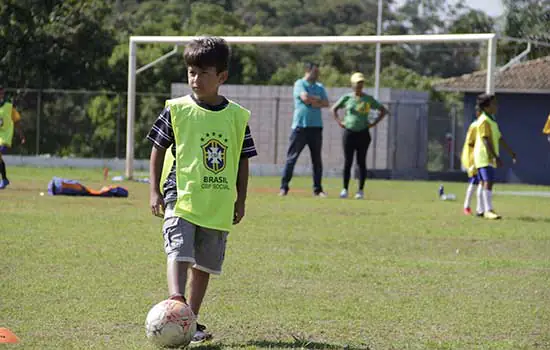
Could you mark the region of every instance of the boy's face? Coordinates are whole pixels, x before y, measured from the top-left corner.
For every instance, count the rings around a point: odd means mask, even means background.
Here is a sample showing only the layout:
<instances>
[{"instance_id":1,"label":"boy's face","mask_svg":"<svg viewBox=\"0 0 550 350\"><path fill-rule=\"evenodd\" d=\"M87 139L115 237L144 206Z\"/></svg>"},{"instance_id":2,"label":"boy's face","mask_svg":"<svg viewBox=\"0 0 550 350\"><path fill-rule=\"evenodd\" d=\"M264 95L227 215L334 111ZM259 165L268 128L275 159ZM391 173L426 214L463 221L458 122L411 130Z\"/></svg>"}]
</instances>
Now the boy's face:
<instances>
[{"instance_id":1,"label":"boy's face","mask_svg":"<svg viewBox=\"0 0 550 350\"><path fill-rule=\"evenodd\" d=\"M197 98L208 97L217 95L219 86L227 80L228 72L226 71L218 73L215 67L207 67L203 68L196 66L188 66L188 82Z\"/></svg>"},{"instance_id":2,"label":"boy's face","mask_svg":"<svg viewBox=\"0 0 550 350\"><path fill-rule=\"evenodd\" d=\"M490 114L495 115L497 113L498 107L497 101L496 98L493 98L490 103L488 107L487 106L487 110Z\"/></svg>"}]
</instances>

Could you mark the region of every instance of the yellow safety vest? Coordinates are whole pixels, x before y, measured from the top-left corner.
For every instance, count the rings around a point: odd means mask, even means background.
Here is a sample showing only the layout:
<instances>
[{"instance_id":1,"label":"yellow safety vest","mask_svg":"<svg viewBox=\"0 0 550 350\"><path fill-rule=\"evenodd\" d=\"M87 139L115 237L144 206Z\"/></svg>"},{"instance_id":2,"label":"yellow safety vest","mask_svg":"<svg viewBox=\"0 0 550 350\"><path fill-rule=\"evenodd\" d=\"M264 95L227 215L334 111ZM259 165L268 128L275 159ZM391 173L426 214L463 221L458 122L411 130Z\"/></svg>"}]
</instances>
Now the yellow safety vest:
<instances>
[{"instance_id":1,"label":"yellow safety vest","mask_svg":"<svg viewBox=\"0 0 550 350\"><path fill-rule=\"evenodd\" d=\"M3 145L11 147L14 133L14 124L12 118L12 114L13 106L10 102L6 102L0 106L0 145Z\"/></svg>"},{"instance_id":2,"label":"yellow safety vest","mask_svg":"<svg viewBox=\"0 0 550 350\"><path fill-rule=\"evenodd\" d=\"M489 124L491 132L491 139L495 153L498 157L499 155L501 133L498 126L497 122L485 113L483 113L478 119L478 129L476 135L476 140L474 148L474 164L477 169L485 167L490 166L496 167L496 159L492 159L482 139L479 127L485 122Z\"/></svg>"},{"instance_id":3,"label":"yellow safety vest","mask_svg":"<svg viewBox=\"0 0 550 350\"><path fill-rule=\"evenodd\" d=\"M236 187L239 163L247 124L250 117L250 112L231 100L227 107L220 111L211 111L203 108L195 103L190 95L166 101L166 106L170 108L170 112L176 147L176 169L177 199L174 209L174 214L198 226L225 231L229 231L232 227L236 194ZM171 150L167 150L161 180L165 180L173 164L174 160Z\"/></svg>"},{"instance_id":4,"label":"yellow safety vest","mask_svg":"<svg viewBox=\"0 0 550 350\"><path fill-rule=\"evenodd\" d=\"M473 146L475 145L475 140L477 132L476 133L478 123L477 119L471 123L468 129L462 151L461 158L461 162L463 167L467 172L469 177L474 176L477 172L474 163L474 150Z\"/></svg>"}]
</instances>

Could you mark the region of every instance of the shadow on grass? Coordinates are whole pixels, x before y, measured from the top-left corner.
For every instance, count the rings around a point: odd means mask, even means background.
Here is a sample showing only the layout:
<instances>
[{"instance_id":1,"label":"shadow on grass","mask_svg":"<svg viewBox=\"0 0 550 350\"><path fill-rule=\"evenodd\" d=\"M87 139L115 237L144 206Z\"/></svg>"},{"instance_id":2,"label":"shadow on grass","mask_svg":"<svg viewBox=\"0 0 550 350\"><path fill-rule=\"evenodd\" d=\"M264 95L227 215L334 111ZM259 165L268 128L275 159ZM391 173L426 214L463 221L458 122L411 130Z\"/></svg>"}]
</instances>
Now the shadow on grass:
<instances>
[{"instance_id":1,"label":"shadow on grass","mask_svg":"<svg viewBox=\"0 0 550 350\"><path fill-rule=\"evenodd\" d=\"M316 342L298 339L294 341L275 341L261 340L251 341L241 344L232 344L214 343L192 346L191 350L220 350L226 347L235 347L239 348L256 347L262 349L271 349L275 348L286 349L322 349L335 350L339 349L346 350L371 350L370 346L358 347L354 347L346 345L340 345Z\"/></svg>"},{"instance_id":2,"label":"shadow on grass","mask_svg":"<svg viewBox=\"0 0 550 350\"><path fill-rule=\"evenodd\" d=\"M520 216L522 217L517 217L517 220L525 222L532 222L534 223L539 222L546 223L550 223L550 217L536 217L524 216Z\"/></svg>"},{"instance_id":3,"label":"shadow on grass","mask_svg":"<svg viewBox=\"0 0 550 350\"><path fill-rule=\"evenodd\" d=\"M316 342L303 340L287 341L274 341L260 340L258 341L252 341L247 343L248 346L254 346L260 348L273 348L296 349L325 349L334 350L338 349L349 350L370 350L370 347L366 346L361 348L344 345L339 345L323 343Z\"/></svg>"}]
</instances>

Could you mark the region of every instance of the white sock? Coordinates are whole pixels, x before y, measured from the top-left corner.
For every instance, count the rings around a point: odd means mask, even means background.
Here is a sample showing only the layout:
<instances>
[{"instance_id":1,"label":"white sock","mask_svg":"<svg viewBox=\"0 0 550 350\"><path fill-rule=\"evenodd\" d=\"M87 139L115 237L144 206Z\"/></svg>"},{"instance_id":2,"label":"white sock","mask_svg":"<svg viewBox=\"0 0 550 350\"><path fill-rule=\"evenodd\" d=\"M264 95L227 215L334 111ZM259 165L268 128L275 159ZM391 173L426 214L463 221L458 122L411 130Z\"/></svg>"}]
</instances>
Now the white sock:
<instances>
[{"instance_id":1,"label":"white sock","mask_svg":"<svg viewBox=\"0 0 550 350\"><path fill-rule=\"evenodd\" d=\"M464 205L464 208L470 208L471 200L475 189L475 185L471 183L470 183L468 187L467 188Z\"/></svg>"},{"instance_id":2,"label":"white sock","mask_svg":"<svg viewBox=\"0 0 550 350\"><path fill-rule=\"evenodd\" d=\"M485 211L491 211L493 210L492 203L492 192L493 191L484 189L483 192L484 201L485 207Z\"/></svg>"},{"instance_id":3,"label":"white sock","mask_svg":"<svg viewBox=\"0 0 550 350\"><path fill-rule=\"evenodd\" d=\"M485 210L484 200L483 197L482 192L483 194L483 185L481 184L479 184L477 190L477 207L476 212L479 213L483 213Z\"/></svg>"}]
</instances>

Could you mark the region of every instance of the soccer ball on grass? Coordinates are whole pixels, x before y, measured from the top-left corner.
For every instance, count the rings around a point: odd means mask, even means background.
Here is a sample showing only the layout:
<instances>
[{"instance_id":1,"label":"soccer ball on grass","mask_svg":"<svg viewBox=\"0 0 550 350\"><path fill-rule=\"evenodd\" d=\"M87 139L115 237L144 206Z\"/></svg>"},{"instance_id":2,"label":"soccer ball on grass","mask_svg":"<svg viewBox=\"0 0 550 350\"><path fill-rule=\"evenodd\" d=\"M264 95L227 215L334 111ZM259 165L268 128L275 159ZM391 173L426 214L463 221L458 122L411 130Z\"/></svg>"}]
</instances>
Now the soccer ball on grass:
<instances>
[{"instance_id":1,"label":"soccer ball on grass","mask_svg":"<svg viewBox=\"0 0 550 350\"><path fill-rule=\"evenodd\" d=\"M165 347L179 348L188 346L196 330L196 317L191 309L189 305L180 301L168 299L161 302L152 307L147 316L145 325L147 338L153 343L158 346Z\"/></svg>"}]
</instances>

